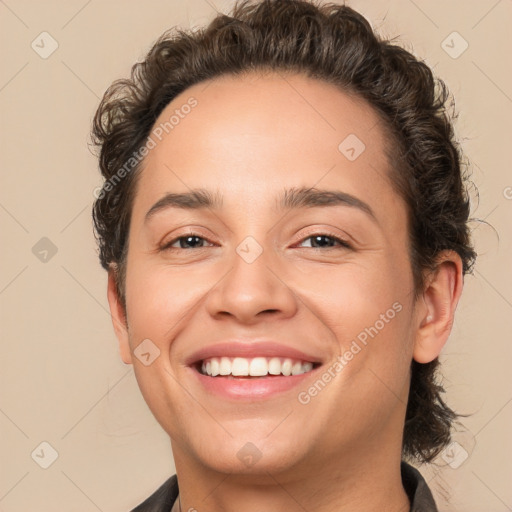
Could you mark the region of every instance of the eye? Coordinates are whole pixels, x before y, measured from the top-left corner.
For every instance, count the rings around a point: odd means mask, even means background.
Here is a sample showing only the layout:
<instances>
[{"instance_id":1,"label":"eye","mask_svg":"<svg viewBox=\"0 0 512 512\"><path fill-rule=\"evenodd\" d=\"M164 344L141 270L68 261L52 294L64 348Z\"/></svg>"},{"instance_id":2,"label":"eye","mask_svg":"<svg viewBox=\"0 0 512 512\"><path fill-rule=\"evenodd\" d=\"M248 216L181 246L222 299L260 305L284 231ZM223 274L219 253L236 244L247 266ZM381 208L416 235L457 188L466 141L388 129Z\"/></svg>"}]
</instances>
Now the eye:
<instances>
[{"instance_id":1,"label":"eye","mask_svg":"<svg viewBox=\"0 0 512 512\"><path fill-rule=\"evenodd\" d=\"M188 233L188 234L177 237L166 243L159 250L178 250L182 249L186 250L195 249L200 249L206 247L205 242L212 244L205 238L193 233ZM327 248L328 249L338 247L351 248L350 244L340 237L326 233L319 233L311 235L304 239L298 244L307 248L307 246L302 245L307 241L311 241L309 247L317 249Z\"/></svg>"},{"instance_id":2,"label":"eye","mask_svg":"<svg viewBox=\"0 0 512 512\"><path fill-rule=\"evenodd\" d=\"M331 234L325 233L319 233L311 235L304 239L299 245L302 245L305 241L311 240L310 248L335 248L337 243L337 247L351 248L350 244L337 236Z\"/></svg>"},{"instance_id":3,"label":"eye","mask_svg":"<svg viewBox=\"0 0 512 512\"><path fill-rule=\"evenodd\" d=\"M164 250L195 249L199 248L200 249L205 247L205 245L201 245L202 242L209 242L204 238L197 235L193 233L189 233L176 238L164 244L159 250ZM175 245L178 244L178 246Z\"/></svg>"}]
</instances>

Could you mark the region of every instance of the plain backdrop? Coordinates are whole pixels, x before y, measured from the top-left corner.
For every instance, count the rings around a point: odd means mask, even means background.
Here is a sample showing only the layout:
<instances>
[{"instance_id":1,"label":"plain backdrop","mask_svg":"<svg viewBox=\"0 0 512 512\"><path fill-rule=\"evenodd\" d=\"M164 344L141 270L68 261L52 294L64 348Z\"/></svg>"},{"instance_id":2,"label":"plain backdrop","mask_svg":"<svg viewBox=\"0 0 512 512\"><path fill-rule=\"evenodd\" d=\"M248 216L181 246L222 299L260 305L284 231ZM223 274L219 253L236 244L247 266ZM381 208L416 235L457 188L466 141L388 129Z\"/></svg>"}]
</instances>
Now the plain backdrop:
<instances>
[{"instance_id":1,"label":"plain backdrop","mask_svg":"<svg viewBox=\"0 0 512 512\"><path fill-rule=\"evenodd\" d=\"M96 161L87 146L91 121L102 94L114 79L127 76L132 63L142 58L163 31L177 24L184 28L205 24L219 11L228 12L234 2L219 0L160 1L68 0L0 0L0 48L2 61L0 78L1 150L0 224L2 232L0 259L1 357L0 392L0 510L6 512L61 512L128 511L175 472L168 437L154 420L140 394L132 368L121 363L106 300L106 274L100 267L92 231L91 210L94 189L101 183ZM496 512L512 510L511 464L512 388L511 384L512 326L512 176L510 164L512 97L510 58L512 34L512 2L508 0L411 0L353 1L346 3L361 11L381 34L394 38L429 64L454 93L458 115L456 131L470 162L480 201L473 192L473 216L488 222L471 224L479 258L473 277L468 275L453 331L442 357L448 403L457 410L471 415L463 420L465 429L455 434L452 452L438 458L433 466L420 468L435 494L441 511Z\"/></svg>"}]
</instances>

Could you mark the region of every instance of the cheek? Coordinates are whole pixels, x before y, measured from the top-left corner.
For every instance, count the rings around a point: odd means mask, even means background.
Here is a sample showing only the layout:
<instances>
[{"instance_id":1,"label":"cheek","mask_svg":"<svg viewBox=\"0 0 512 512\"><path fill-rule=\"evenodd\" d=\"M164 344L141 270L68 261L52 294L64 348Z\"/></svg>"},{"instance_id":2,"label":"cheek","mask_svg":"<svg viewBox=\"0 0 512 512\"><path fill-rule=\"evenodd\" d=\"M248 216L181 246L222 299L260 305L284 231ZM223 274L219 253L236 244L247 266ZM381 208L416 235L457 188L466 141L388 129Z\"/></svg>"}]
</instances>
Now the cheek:
<instances>
[{"instance_id":1,"label":"cheek","mask_svg":"<svg viewBox=\"0 0 512 512\"><path fill-rule=\"evenodd\" d=\"M314 322L321 321L325 328L317 331L328 338L325 344L335 344L336 358L327 366L319 377L326 385L314 383L310 387L302 389L301 404L306 402L310 416L323 420L327 418L336 426L329 434L329 442L334 445L340 442L340 438L355 439L361 436L363 431L370 437L396 413L401 415L407 401L408 378L410 362L412 358L412 334L410 321L412 304L408 292L410 277L407 272L396 273L391 271L393 265L383 259L375 258L366 265L348 265L316 271L314 276L303 275L295 280L296 290L300 291L306 306L314 315Z\"/></svg>"},{"instance_id":2,"label":"cheek","mask_svg":"<svg viewBox=\"0 0 512 512\"><path fill-rule=\"evenodd\" d=\"M175 435L177 431L176 414L171 414L183 398L183 390L180 386L169 356L172 344L181 331L186 329L205 292L202 288L206 281L193 272L172 270L162 265L152 265L134 258L127 273L126 288L129 341L134 357L134 372L141 392L149 408L164 430ZM142 360L137 357L138 348L144 339L152 342L144 352L150 352L151 362L146 366Z\"/></svg>"},{"instance_id":3,"label":"cheek","mask_svg":"<svg viewBox=\"0 0 512 512\"><path fill-rule=\"evenodd\" d=\"M381 325L380 319L383 314L386 320L396 318L396 309L401 309L410 301L409 292L412 278L408 272L400 269L388 259L381 257L374 257L335 266L316 266L314 271L307 272L303 267L294 276L290 274L287 283L299 293L302 301L327 328L338 333L340 342L352 338L377 322Z\"/></svg>"},{"instance_id":4,"label":"cheek","mask_svg":"<svg viewBox=\"0 0 512 512\"><path fill-rule=\"evenodd\" d=\"M393 259L382 257L369 258L365 263L350 264L319 269L310 275L302 274L293 281L306 306L324 326L318 332L327 337L326 344L335 344L338 361L332 368L333 372L340 377L335 379L337 383L333 388L338 387L352 390L351 396L367 396L369 403L382 396L381 391L387 387L400 395L407 380L408 368L412 359L413 337L410 319L412 314L411 288L412 276L407 267L400 267Z\"/></svg>"},{"instance_id":5,"label":"cheek","mask_svg":"<svg viewBox=\"0 0 512 512\"><path fill-rule=\"evenodd\" d=\"M127 310L132 337L145 337L154 340L161 348L165 348L164 343L171 341L165 336L172 332L174 336L186 323L200 302L201 297L206 293L208 289L204 274L190 269L170 269L163 265L152 265L134 262L127 276L126 284Z\"/></svg>"}]
</instances>

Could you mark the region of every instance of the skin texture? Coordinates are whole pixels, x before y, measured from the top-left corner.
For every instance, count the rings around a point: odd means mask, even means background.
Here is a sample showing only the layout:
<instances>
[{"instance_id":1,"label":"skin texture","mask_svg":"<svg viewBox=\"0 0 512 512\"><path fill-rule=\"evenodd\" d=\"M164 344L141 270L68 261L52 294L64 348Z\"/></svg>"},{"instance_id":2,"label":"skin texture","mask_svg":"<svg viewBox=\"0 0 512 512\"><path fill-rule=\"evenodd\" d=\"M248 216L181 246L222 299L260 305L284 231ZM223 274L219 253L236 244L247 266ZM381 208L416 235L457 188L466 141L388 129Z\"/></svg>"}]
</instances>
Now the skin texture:
<instances>
[{"instance_id":1,"label":"skin texture","mask_svg":"<svg viewBox=\"0 0 512 512\"><path fill-rule=\"evenodd\" d=\"M428 277L425 290L416 299L410 263L406 206L391 184L384 128L371 108L362 100L349 96L334 86L302 75L253 72L242 77L222 77L190 87L166 106L155 127L193 96L198 105L148 153L138 182L130 226L126 284L126 316L116 294L113 271L109 276L108 297L123 362L133 365L141 391L156 419L170 436L179 481L182 511L193 507L200 511L314 510L318 512L354 510L407 511L409 504L400 480L401 443L412 358L424 363L436 358L447 339L462 286L462 264L453 252L440 253L438 271ZM402 308L308 404L301 404L296 397L317 379L308 378L298 387L263 401L237 402L208 394L185 361L197 349L230 339L270 339L315 355L328 369L365 328L372 326L397 302ZM347 192L369 205L374 217L357 207L344 205L278 210L275 198L290 187L310 187ZM190 210L175 208L162 209L145 222L146 212L167 193L187 192L198 187L223 195L223 208ZM356 134L367 147L355 161L349 161L337 148L349 134ZM250 265L235 250L248 235L255 239L264 252ZM147 367L132 352L146 338L159 348L161 354ZM250 441L261 452L261 458L249 468L236 455ZM204 240L191 247L175 242L172 250L158 248L190 232ZM327 238L332 247L314 247L311 235L337 236L351 244L349 248Z\"/></svg>"}]
</instances>

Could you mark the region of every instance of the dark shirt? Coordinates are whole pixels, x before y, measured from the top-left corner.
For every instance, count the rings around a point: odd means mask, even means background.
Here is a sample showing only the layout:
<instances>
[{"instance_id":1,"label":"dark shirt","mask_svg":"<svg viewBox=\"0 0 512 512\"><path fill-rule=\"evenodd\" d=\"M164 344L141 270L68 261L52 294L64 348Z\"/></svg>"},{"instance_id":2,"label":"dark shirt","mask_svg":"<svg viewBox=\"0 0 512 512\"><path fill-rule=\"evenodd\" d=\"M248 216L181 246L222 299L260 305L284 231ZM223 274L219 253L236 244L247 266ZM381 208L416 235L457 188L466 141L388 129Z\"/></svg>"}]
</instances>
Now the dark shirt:
<instances>
[{"instance_id":1,"label":"dark shirt","mask_svg":"<svg viewBox=\"0 0 512 512\"><path fill-rule=\"evenodd\" d=\"M411 504L410 512L438 512L431 492L419 471L402 461L401 468L401 473L403 485ZM179 492L177 478L176 474L170 478L148 498L130 512L170 512Z\"/></svg>"}]
</instances>

